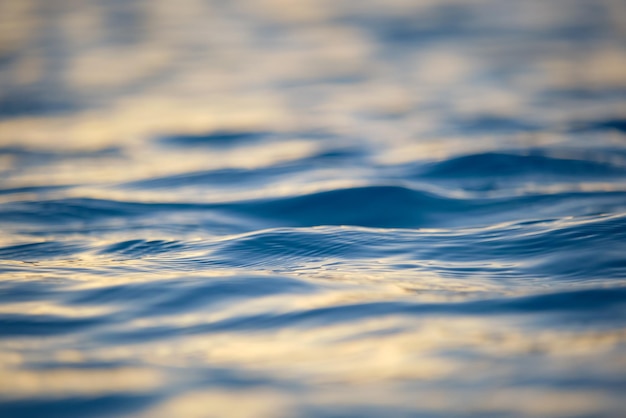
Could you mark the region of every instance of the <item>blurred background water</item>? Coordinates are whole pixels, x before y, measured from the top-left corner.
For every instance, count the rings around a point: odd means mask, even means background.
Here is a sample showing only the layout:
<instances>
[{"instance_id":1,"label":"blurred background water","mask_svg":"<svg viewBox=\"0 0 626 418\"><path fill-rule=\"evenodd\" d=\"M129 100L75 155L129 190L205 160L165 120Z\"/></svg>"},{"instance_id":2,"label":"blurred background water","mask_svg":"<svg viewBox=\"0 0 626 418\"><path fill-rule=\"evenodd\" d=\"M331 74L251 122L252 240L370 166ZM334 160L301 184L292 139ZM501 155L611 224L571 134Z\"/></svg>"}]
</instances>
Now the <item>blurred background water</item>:
<instances>
[{"instance_id":1,"label":"blurred background water","mask_svg":"<svg viewBox=\"0 0 626 418\"><path fill-rule=\"evenodd\" d=\"M0 6L0 416L4 417L616 417L626 415L626 6L622 0L2 0Z\"/></svg>"}]
</instances>

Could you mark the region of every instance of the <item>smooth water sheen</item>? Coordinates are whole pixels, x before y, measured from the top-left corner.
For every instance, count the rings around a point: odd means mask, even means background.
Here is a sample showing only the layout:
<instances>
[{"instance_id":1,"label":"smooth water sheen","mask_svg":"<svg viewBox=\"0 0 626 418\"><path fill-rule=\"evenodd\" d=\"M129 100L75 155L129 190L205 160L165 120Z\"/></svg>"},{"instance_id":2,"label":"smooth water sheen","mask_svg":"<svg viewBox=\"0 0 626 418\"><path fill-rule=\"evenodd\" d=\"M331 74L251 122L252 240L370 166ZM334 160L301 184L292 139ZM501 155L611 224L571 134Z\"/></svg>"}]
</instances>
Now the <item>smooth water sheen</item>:
<instances>
[{"instance_id":1,"label":"smooth water sheen","mask_svg":"<svg viewBox=\"0 0 626 418\"><path fill-rule=\"evenodd\" d=\"M0 6L0 417L626 417L626 4L619 0L351 0L78 0L4 0Z\"/></svg>"}]
</instances>

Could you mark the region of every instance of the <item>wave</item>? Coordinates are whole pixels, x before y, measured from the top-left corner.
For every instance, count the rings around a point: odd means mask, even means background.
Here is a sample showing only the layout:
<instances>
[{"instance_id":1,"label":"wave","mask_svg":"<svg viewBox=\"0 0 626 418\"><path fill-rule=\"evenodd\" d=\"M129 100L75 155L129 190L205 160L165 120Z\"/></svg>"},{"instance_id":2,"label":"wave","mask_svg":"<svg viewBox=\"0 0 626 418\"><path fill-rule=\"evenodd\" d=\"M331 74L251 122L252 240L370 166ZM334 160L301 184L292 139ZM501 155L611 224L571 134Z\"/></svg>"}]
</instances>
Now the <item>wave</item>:
<instances>
[{"instance_id":1,"label":"wave","mask_svg":"<svg viewBox=\"0 0 626 418\"><path fill-rule=\"evenodd\" d=\"M73 243L53 241L44 241L46 242L29 243L18 245L12 245L0 248L0 260L34 261L40 259L44 259L48 260L58 258L66 258L74 256L85 251L87 247L82 243L77 242Z\"/></svg>"},{"instance_id":2,"label":"wave","mask_svg":"<svg viewBox=\"0 0 626 418\"><path fill-rule=\"evenodd\" d=\"M427 165L419 174L420 177L429 178L439 178L459 180L469 177L484 179L495 178L506 178L514 176L530 176L545 181L547 177L583 178L587 180L595 178L601 178L618 176L622 177L626 176L626 167L592 161L558 158L542 155L527 155L496 153L480 153L454 158Z\"/></svg>"},{"instance_id":3,"label":"wave","mask_svg":"<svg viewBox=\"0 0 626 418\"><path fill-rule=\"evenodd\" d=\"M67 199L11 202L0 204L1 222L15 224L19 223L70 224L96 225L105 220L124 220L127 226L139 221L155 220L166 217L171 225L179 223L188 228L208 226L220 223L220 219L237 218L244 227L248 219L256 229L279 227L300 227L330 225L347 225L378 228L420 228L488 225L494 222L500 222L543 219L551 217L596 215L624 211L626 192L575 192L531 195L506 198L477 198L469 199L451 198L401 186L366 186L326 191L298 196L264 199L247 200L224 203L176 203L117 201L104 199ZM190 214L196 216L191 222Z\"/></svg>"},{"instance_id":4,"label":"wave","mask_svg":"<svg viewBox=\"0 0 626 418\"><path fill-rule=\"evenodd\" d=\"M624 192L586 192L533 195L508 198L470 199L450 198L401 186L367 186L321 192L301 196L227 204L215 206L234 213L261 219L272 226L292 226L347 225L380 228L419 228L457 226L475 226L522 219L540 219L551 216L579 216L589 214L608 213L624 208Z\"/></svg>"},{"instance_id":5,"label":"wave","mask_svg":"<svg viewBox=\"0 0 626 418\"><path fill-rule=\"evenodd\" d=\"M408 317L449 316L481 316L522 314L527 315L554 314L559 316L560 321L569 320L575 322L578 315L585 313L590 315L587 319L591 321L604 322L606 326L611 322L621 322L615 316L623 310L626 304L626 288L618 288L604 289L588 289L509 298L485 299L452 303L420 303L396 301L382 301L332 305L312 309L257 313L248 315L235 315L222 319L184 326L174 325L161 325L112 332L102 331L99 337L108 342L112 341L128 343L138 341L172 338L183 335L252 332L296 328L311 329L346 323L358 324L371 318L383 319L392 316ZM155 309L164 309L164 313L169 313L168 305L150 305L150 313ZM173 299L176 307L181 308L181 300Z\"/></svg>"},{"instance_id":6,"label":"wave","mask_svg":"<svg viewBox=\"0 0 626 418\"><path fill-rule=\"evenodd\" d=\"M272 229L223 240L213 245L210 257L216 265L234 268L261 268L288 271L316 263L323 269L324 265L335 262L335 268L348 267L352 264L367 263L374 269L376 262L390 259L405 260L407 267L417 271L421 269L445 276L452 274L500 278L504 281L517 278L551 278L554 284L557 280L584 281L619 279L626 273L620 254L626 250L626 219L623 215L603 219L575 218L565 225L560 221L542 221L532 225L525 223L509 223L497 227L440 231L418 230L395 231L390 235L388 230L341 227ZM582 255L593 260L583 265L573 262ZM489 254L489 261L478 265L484 254Z\"/></svg>"}]
</instances>

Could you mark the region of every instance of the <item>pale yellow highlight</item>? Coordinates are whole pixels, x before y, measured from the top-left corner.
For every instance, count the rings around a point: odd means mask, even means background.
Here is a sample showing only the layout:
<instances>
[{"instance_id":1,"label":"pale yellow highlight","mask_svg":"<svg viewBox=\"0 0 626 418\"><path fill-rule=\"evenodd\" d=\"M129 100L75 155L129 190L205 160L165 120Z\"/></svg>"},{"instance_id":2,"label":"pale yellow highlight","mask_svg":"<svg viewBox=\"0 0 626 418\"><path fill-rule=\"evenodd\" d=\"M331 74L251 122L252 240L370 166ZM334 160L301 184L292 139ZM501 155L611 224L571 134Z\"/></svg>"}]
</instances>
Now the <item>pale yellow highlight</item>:
<instances>
[{"instance_id":1,"label":"pale yellow highlight","mask_svg":"<svg viewBox=\"0 0 626 418\"><path fill-rule=\"evenodd\" d=\"M137 368L124 368L107 370L81 369L44 370L34 371L5 369L0 371L0 397L13 399L39 397L55 397L99 395L114 393L143 392L154 390L164 383L164 376L159 372L153 369Z\"/></svg>"},{"instance_id":2,"label":"pale yellow highlight","mask_svg":"<svg viewBox=\"0 0 626 418\"><path fill-rule=\"evenodd\" d=\"M35 18L36 6L35 2L28 0L6 0L0 2L0 54L6 54L16 52L25 46L31 38L33 33L37 30L40 24L40 19Z\"/></svg>"},{"instance_id":3,"label":"pale yellow highlight","mask_svg":"<svg viewBox=\"0 0 626 418\"><path fill-rule=\"evenodd\" d=\"M140 417L153 418L169 418L175 416L189 418L220 418L224 417L235 418L286 418L296 416L296 412L292 407L293 401L283 393L266 389L256 390L237 390L229 391L223 390L201 391L189 393L175 398L150 410Z\"/></svg>"},{"instance_id":4,"label":"pale yellow highlight","mask_svg":"<svg viewBox=\"0 0 626 418\"><path fill-rule=\"evenodd\" d=\"M69 81L81 88L99 88L116 87L133 82L137 82L166 67L173 59L170 52L166 50L150 49L125 49L116 48L109 50L100 50L87 55L80 55L75 64L71 66L71 70L67 75Z\"/></svg>"},{"instance_id":5,"label":"pale yellow highlight","mask_svg":"<svg viewBox=\"0 0 626 418\"><path fill-rule=\"evenodd\" d=\"M40 315L52 315L69 318L85 318L98 316L107 314L113 311L111 307L97 306L64 306L46 302L37 301L39 302L27 302L9 303L0 305L0 314Z\"/></svg>"}]
</instances>

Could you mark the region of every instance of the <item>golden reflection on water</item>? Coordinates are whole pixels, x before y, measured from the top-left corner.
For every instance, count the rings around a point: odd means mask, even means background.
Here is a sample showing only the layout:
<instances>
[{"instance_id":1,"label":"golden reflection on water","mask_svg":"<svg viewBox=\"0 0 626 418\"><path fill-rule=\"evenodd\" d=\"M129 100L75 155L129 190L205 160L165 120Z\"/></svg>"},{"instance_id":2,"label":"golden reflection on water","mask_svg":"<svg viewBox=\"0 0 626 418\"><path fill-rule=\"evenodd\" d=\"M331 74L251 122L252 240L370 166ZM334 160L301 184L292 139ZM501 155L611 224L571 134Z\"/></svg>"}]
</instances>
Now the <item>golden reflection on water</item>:
<instances>
[{"instance_id":1,"label":"golden reflection on water","mask_svg":"<svg viewBox=\"0 0 626 418\"><path fill-rule=\"evenodd\" d=\"M88 306L80 307L70 306L64 306L53 304L37 302L24 302L20 303L9 303L0 305L0 313L5 314L45 315L51 315L59 317L72 318L85 318L94 317L111 312L113 309L108 307Z\"/></svg>"},{"instance_id":2,"label":"golden reflection on water","mask_svg":"<svg viewBox=\"0 0 626 418\"><path fill-rule=\"evenodd\" d=\"M423 411L442 411L525 414L529 416L546 417L620 409L613 399L600 392L570 389L501 388L498 382L523 374L540 379L551 375L570 376L592 373L619 378L626 370L626 363L620 351L626 341L625 330L537 330L525 324L533 319L507 317L409 317L393 315L318 326L305 322L267 330L228 331L199 335L180 336L157 341L85 346L69 337L1 341L0 390L3 399L27 399L33 396L47 398L145 392L171 387L170 370L184 368L197 371L176 377L183 385L221 369L244 370L247 376L299 383L306 382L306 391L292 394L260 387L243 387L226 390L217 386L172 395L161 404L146 412L144 416L232 416L231 410L243 417L272 416L292 416L297 405L337 407L354 403L375 407L391 407L395 405L416 405ZM135 320L112 327L119 331L138 332L144 327L163 326L179 329L270 310L288 313L320 307L386 300L377 287L366 293L361 285L358 292L332 289L318 294L292 295L229 305L215 313L174 314L150 320ZM57 315L78 314L73 308L56 310L44 302L35 313ZM129 367L85 368L81 366L102 363L134 365ZM59 364L54 369L31 369L36 364ZM83 284L91 287L95 284L92 277ZM389 293L390 300L398 300L396 294ZM413 391L403 385L412 381ZM66 349L79 344L83 347L73 350Z\"/></svg>"},{"instance_id":3,"label":"golden reflection on water","mask_svg":"<svg viewBox=\"0 0 626 418\"><path fill-rule=\"evenodd\" d=\"M301 404L337 406L357 402L372 406L418 405L422 411L505 412L541 417L559 416L618 408L614 400L599 392L560 389L498 388L496 382L524 373L537 377L553 374L564 376L593 372L618 377L626 371L626 365L619 353L619 346L626 342L626 333L622 331L594 331L584 332L546 331L529 334L522 323L511 322L509 318L404 318L395 316L320 327L289 327L276 331L229 332L175 338L165 342L150 342L83 349L79 351L55 350L55 338L21 347L14 342L2 344L3 356L0 386L3 398L16 399L37 395L43 397L149 391L164 387L170 368L192 368L200 372L205 366L209 377L212 369L228 368L245 369L247 375L307 383L307 391L296 396L261 388L242 388L227 390L216 387L175 396L145 415L162 416L173 411L189 416L221 416L234 408L243 416L288 416L297 402ZM128 362L139 365L131 368L84 369L71 367L99 362ZM35 362L61 362L65 368L48 370L20 370L15 367ZM472 398L479 387L491 389L488 397ZM408 381L413 382L414 390L407 390L402 384ZM195 374L190 372L186 379L191 382ZM475 360L468 362L464 355L471 355ZM454 381L458 388L446 386Z\"/></svg>"},{"instance_id":4,"label":"golden reflection on water","mask_svg":"<svg viewBox=\"0 0 626 418\"><path fill-rule=\"evenodd\" d=\"M474 55L450 46L427 49L411 58L406 80L395 80L392 65L376 58L377 45L357 29L332 22L331 18L349 16L353 9L393 16L427 10L437 3L398 1L380 8L375 3L357 6L349 2L304 2L242 1L236 5L244 17L275 25L302 25L280 41L261 45L252 28L223 15L215 3L186 0L173 6L164 1L134 2L120 8L135 16L134 27L109 28L106 12L83 2L57 1L47 7L34 0L4 1L2 50L19 54L8 74L12 86L59 83L58 97L86 105L68 115L11 118L0 123L0 143L40 147L97 149L120 143L127 145L163 134L222 129L304 129L315 126L370 136L360 130L355 114L400 115L397 125L431 124L433 97L445 97L448 106L460 115L488 114L506 116L523 114L529 107L515 90L491 89L481 85L477 92L470 80L484 72L488 65L480 57L499 50L498 44L480 44ZM626 87L626 52L609 43L583 52L572 52L569 44L545 43L541 46L558 52L542 59L518 83L529 88L579 88L616 89ZM318 81L335 77L353 77L361 81L353 85L316 86L316 92L326 99L307 107L293 106L291 95L301 89L303 98L315 92L305 86L289 91L273 87L278 83ZM543 30L560 21L568 11L555 4L532 2L518 8L534 16L523 23L536 22ZM601 6L609 10L615 28L625 27L626 15L619 1L604 1ZM59 38L50 47L64 53L54 56L37 45L45 27L54 28ZM112 30L131 33L128 44L107 44ZM61 80L48 80L53 66L62 68ZM623 105L615 104L614 114L624 113ZM421 158L429 158L428 149L419 149ZM445 150L438 149L436 158L446 157ZM145 82L160 75L164 81ZM446 152L461 152L454 146ZM415 140L415 128L408 134Z\"/></svg>"},{"instance_id":5,"label":"golden reflection on water","mask_svg":"<svg viewBox=\"0 0 626 418\"><path fill-rule=\"evenodd\" d=\"M15 370L3 370L0 376L0 399L15 399L35 397L54 398L64 398L68 396L100 396L108 394L121 393L147 392L159 388L164 381L163 375L154 369L142 368L110 368L98 370L80 369L41 370L37 371Z\"/></svg>"},{"instance_id":6,"label":"golden reflection on water","mask_svg":"<svg viewBox=\"0 0 626 418\"><path fill-rule=\"evenodd\" d=\"M401 393L390 393L374 386L363 388L359 401L366 408L378 408L382 411L391 409L400 404L409 406L418 405L424 413L436 413L443 409L459 414L476 413L519 413L528 416L544 417L557 416L561 413L574 414L592 412L605 403L606 399L601 395L589 395L573 394L556 390L541 391L535 390L526 390L512 391L498 388L488 399L477 398L475 393L464 397L461 392L447 397L438 392L423 390L411 394ZM277 392L255 389L238 391L213 391L199 392L183 396L149 411L145 416L167 417L179 411L190 417L219 417L225 415L239 417L288 417L297 415L296 403L294 399ZM313 409L341 410L349 398L349 391L341 387L331 391L304 395L298 400ZM212 405L209 412L203 405ZM516 405L520 408L511 409L509 405Z\"/></svg>"}]
</instances>

